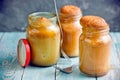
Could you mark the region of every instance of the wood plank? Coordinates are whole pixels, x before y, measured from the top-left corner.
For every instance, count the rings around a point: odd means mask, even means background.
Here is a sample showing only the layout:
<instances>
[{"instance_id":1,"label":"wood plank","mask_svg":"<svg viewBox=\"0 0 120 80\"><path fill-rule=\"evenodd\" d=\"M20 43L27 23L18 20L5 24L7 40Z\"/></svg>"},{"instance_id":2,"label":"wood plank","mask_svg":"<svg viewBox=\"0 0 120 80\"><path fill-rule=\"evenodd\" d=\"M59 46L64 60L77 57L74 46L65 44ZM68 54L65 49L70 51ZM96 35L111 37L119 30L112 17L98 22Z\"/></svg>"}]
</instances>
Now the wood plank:
<instances>
[{"instance_id":1,"label":"wood plank","mask_svg":"<svg viewBox=\"0 0 120 80\"><path fill-rule=\"evenodd\" d=\"M99 77L98 80L120 80L120 69L118 69L120 62L117 54L116 47L116 43L117 45L120 41L120 39L118 42L117 38L120 37L117 35L120 35L120 33L111 33L111 36L113 41L112 45L111 58L111 67L112 65L114 69L111 69L108 74L102 77ZM119 45L120 47L120 44ZM120 48L119 47L119 49L120 49ZM117 50L118 50L118 49L117 48Z\"/></svg>"},{"instance_id":2,"label":"wood plank","mask_svg":"<svg viewBox=\"0 0 120 80\"><path fill-rule=\"evenodd\" d=\"M79 63L78 65L79 61L79 58L78 57L76 58L71 58L72 64L77 64L77 65L73 67L73 72L69 74L63 73L57 70L56 71L56 80L95 80L95 78L93 77L89 77L81 73L79 69ZM61 58L57 65L57 66L62 67L62 68L67 67L71 65L70 62L66 61L65 59Z\"/></svg>"},{"instance_id":3,"label":"wood plank","mask_svg":"<svg viewBox=\"0 0 120 80\"><path fill-rule=\"evenodd\" d=\"M7 69L5 68L8 68L9 63L11 63L14 57L15 59L16 57L16 51L17 53L16 49L18 41L20 38L24 38L25 37L25 33L5 33L4 37L3 38L0 43L1 44L3 45L0 47L0 52L3 54L0 54L0 56L5 56L2 58L0 58L0 62L3 63L3 61L6 63L3 65L8 67L4 68L2 66L1 72L3 72ZM55 76L54 77L55 69L56 68L51 67L47 67L43 68L39 67L28 66L25 70L24 72L23 79L24 80L30 80L28 79L33 80L37 80L41 79L48 80L54 80ZM15 79L13 80L20 80L23 72L23 68L22 68L17 64L19 63L15 63L13 68L12 69L13 71L15 67L16 69L15 75L14 73ZM0 80L2 80L2 77L4 73L1 73L1 77Z\"/></svg>"},{"instance_id":4,"label":"wood plank","mask_svg":"<svg viewBox=\"0 0 120 80\"><path fill-rule=\"evenodd\" d=\"M31 66L27 66L29 67L25 68L24 77L23 75L23 80L55 80L55 68L51 66L52 67L39 67Z\"/></svg>"},{"instance_id":5,"label":"wood plank","mask_svg":"<svg viewBox=\"0 0 120 80\"><path fill-rule=\"evenodd\" d=\"M112 78L115 80L120 80L120 33L117 32L116 35L116 39L117 43L115 43L115 45L117 57L119 61L119 63L118 63L114 73L113 74Z\"/></svg>"},{"instance_id":6,"label":"wood plank","mask_svg":"<svg viewBox=\"0 0 120 80\"><path fill-rule=\"evenodd\" d=\"M25 70L23 77L23 80L37 80L41 79L42 80L42 79L47 80L62 80L60 79L65 80L95 80L95 78L85 76L84 74L81 74L78 68L78 66L74 67L73 72L74 73L68 74L62 73L57 70L55 70L53 66L49 67L45 67L45 68L42 67L28 66ZM16 56L17 52L16 54L17 50L16 52L17 43L20 38L25 38L25 33L5 33L1 40L0 41L0 45L1 43L0 48L0 80L2 80L3 72L4 71L8 68L8 64L15 60L16 58ZM119 47L120 39L119 37L120 33L111 33L111 34L113 38L112 51L111 56L112 54L111 63L115 65L119 63L118 55L115 53L117 53L115 45L117 45L117 47ZM98 78L98 80L118 80L120 79L119 75L120 77L120 71L116 69L115 70L111 70L106 76ZM15 79L13 80L20 80L23 70L24 69L20 67L17 62L15 64L14 62L14 67L12 69L13 71L15 67L16 68L15 77ZM58 61L58 66L66 67L67 66L72 65L68 62L64 60L66 59L61 58L59 62ZM71 61L72 59L72 64L77 63L79 62L78 58L72 58ZM2 34L3 33L0 33L0 38ZM3 67L6 66L7 66L7 67ZM55 76L56 74L56 78Z\"/></svg>"},{"instance_id":7,"label":"wood plank","mask_svg":"<svg viewBox=\"0 0 120 80\"><path fill-rule=\"evenodd\" d=\"M8 71L11 71L13 73L12 71L15 71L15 74L12 76L14 76L18 73L20 74L16 76L14 80L20 80L21 75L22 71L21 67L19 66L17 61L13 61L17 59L17 45L18 41L20 38L24 38L25 37L25 33L21 33L20 31L20 33L12 32L10 33L4 33L4 34L4 35L1 40L0 43L1 44L0 47L0 72L1 70L0 75L0 80L2 80L2 77L8 74L3 72L7 72L8 69L11 69ZM1 33L0 34L3 34L3 33Z\"/></svg>"},{"instance_id":8,"label":"wood plank","mask_svg":"<svg viewBox=\"0 0 120 80\"><path fill-rule=\"evenodd\" d=\"M0 32L0 42L2 38L3 35L4 37L4 33Z\"/></svg>"},{"instance_id":9,"label":"wood plank","mask_svg":"<svg viewBox=\"0 0 120 80\"><path fill-rule=\"evenodd\" d=\"M1 65L0 63L0 80L2 80L2 75L1 77L2 74ZM0 33L0 43L4 35L3 33ZM0 52L0 54L1 54L1 53Z\"/></svg>"}]
</instances>

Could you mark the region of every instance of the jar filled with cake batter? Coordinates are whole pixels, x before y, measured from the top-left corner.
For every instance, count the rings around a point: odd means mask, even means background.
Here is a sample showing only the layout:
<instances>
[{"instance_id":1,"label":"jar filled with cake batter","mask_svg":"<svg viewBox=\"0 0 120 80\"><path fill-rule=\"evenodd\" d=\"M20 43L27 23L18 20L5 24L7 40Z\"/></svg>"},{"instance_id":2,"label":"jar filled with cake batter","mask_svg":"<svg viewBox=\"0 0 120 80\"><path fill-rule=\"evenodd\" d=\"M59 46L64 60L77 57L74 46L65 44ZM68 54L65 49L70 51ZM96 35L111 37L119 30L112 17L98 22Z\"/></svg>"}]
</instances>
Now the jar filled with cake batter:
<instances>
[{"instance_id":1,"label":"jar filled with cake batter","mask_svg":"<svg viewBox=\"0 0 120 80\"><path fill-rule=\"evenodd\" d=\"M81 18L80 23L81 24L83 28L82 27L83 32L80 37L80 42L79 40L80 48L79 46L80 50L80 56L79 54L80 65L79 67L80 71L90 76L102 76L108 73L108 72L110 68L110 57L111 41L112 41L110 36L109 33L109 26L103 18L96 16L92 16L92 15L90 16L85 16Z\"/></svg>"},{"instance_id":2,"label":"jar filled with cake batter","mask_svg":"<svg viewBox=\"0 0 120 80\"><path fill-rule=\"evenodd\" d=\"M58 60L60 56L60 32L59 28L56 24L56 18L54 14L46 12L38 12L36 13L30 14L28 18L29 22L29 24L27 30L27 38L29 42L31 49L31 62L33 65L42 66L50 66L56 63L57 63Z\"/></svg>"},{"instance_id":3,"label":"jar filled with cake batter","mask_svg":"<svg viewBox=\"0 0 120 80\"><path fill-rule=\"evenodd\" d=\"M64 52L67 56L72 57L78 56L79 54L79 37L82 32L82 28L79 22L79 21L82 16L82 11L77 6L71 5L66 5L62 7L60 11L60 21L62 29L63 34L63 38L62 47L61 45L62 52Z\"/></svg>"}]
</instances>

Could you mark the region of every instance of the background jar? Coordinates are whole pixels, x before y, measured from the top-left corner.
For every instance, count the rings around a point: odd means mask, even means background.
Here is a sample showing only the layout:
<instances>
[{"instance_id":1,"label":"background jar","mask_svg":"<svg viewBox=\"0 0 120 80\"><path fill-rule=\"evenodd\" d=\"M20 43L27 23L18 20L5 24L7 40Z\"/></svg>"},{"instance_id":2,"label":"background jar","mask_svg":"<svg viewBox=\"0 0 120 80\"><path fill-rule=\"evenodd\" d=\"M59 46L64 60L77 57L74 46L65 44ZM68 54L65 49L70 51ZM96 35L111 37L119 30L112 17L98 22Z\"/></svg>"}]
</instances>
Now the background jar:
<instances>
[{"instance_id":1,"label":"background jar","mask_svg":"<svg viewBox=\"0 0 120 80\"><path fill-rule=\"evenodd\" d=\"M69 5L65 5L67 6L63 6L60 11L60 21L62 29L63 34L63 38L62 47L61 45L62 52L64 52L70 57L74 57L79 55L79 37L82 32L82 28L79 22L80 18L82 17L82 13L80 9L81 8L76 7L78 6Z\"/></svg>"},{"instance_id":2,"label":"background jar","mask_svg":"<svg viewBox=\"0 0 120 80\"><path fill-rule=\"evenodd\" d=\"M49 66L54 64L57 63L58 60L60 56L60 32L59 28L56 23L56 18L54 14L46 12L36 12L38 13L33 13L29 15L28 20L29 20L29 24L27 30L27 38L29 42L31 49L31 63L38 66Z\"/></svg>"},{"instance_id":3,"label":"background jar","mask_svg":"<svg viewBox=\"0 0 120 80\"><path fill-rule=\"evenodd\" d=\"M80 65L79 67L81 72L82 72L90 76L102 76L108 73L108 72L110 68L110 57L111 41L112 41L110 36L109 33L109 25L105 22L103 18L95 16L85 16L81 18L80 22L83 27L83 32L80 37L80 56L79 54L80 61Z\"/></svg>"}]
</instances>

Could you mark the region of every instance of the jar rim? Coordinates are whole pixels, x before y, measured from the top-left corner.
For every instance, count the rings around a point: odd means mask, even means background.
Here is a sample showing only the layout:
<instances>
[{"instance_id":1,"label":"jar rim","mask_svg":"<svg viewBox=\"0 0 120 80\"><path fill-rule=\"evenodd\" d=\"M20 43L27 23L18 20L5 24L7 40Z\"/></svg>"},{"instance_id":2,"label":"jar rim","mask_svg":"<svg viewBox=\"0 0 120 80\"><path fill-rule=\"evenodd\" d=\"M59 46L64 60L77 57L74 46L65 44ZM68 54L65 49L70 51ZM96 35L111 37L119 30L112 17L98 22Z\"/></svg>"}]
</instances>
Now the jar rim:
<instances>
[{"instance_id":1,"label":"jar rim","mask_svg":"<svg viewBox=\"0 0 120 80\"><path fill-rule=\"evenodd\" d=\"M49 19L56 19L56 15L54 13L48 12L35 12L28 15L29 18L34 18L32 19L40 17L45 17Z\"/></svg>"},{"instance_id":2,"label":"jar rim","mask_svg":"<svg viewBox=\"0 0 120 80\"><path fill-rule=\"evenodd\" d=\"M28 22L30 23L32 19L32 21L36 21L37 18L44 17L46 18L55 24L57 20L56 15L56 14L49 12L35 12L28 15Z\"/></svg>"}]
</instances>

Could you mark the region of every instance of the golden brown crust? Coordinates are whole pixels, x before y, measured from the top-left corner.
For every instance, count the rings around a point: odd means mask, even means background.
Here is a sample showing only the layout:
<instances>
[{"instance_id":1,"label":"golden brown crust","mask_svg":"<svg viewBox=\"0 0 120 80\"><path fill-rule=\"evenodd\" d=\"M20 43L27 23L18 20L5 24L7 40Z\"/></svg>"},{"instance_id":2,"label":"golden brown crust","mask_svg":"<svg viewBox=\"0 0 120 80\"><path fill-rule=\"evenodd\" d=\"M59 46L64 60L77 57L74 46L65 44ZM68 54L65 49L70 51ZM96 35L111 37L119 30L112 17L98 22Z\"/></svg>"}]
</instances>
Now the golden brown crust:
<instances>
[{"instance_id":1,"label":"golden brown crust","mask_svg":"<svg viewBox=\"0 0 120 80\"><path fill-rule=\"evenodd\" d=\"M82 14L82 12L80 8L76 6L72 5L66 5L62 7L60 11L60 13L64 14L68 14L73 15Z\"/></svg>"},{"instance_id":2,"label":"golden brown crust","mask_svg":"<svg viewBox=\"0 0 120 80\"><path fill-rule=\"evenodd\" d=\"M88 15L89 16L84 16L80 19L80 23L84 29L85 28L91 27L97 29L104 29L109 27L109 26L106 21L102 18L98 16Z\"/></svg>"}]
</instances>

